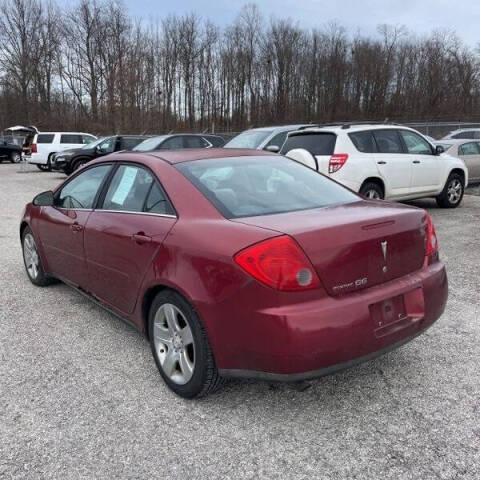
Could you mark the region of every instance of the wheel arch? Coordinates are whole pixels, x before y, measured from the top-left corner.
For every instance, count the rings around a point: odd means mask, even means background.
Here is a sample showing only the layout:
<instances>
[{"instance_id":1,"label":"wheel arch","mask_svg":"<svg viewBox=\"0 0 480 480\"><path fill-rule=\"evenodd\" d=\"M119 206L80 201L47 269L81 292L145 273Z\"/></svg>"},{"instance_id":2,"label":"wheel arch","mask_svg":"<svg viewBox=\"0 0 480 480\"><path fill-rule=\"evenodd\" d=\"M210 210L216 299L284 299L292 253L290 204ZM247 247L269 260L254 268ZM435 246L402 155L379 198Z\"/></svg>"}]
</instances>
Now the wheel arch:
<instances>
[{"instance_id":1,"label":"wheel arch","mask_svg":"<svg viewBox=\"0 0 480 480\"><path fill-rule=\"evenodd\" d=\"M160 283L150 286L144 293L141 302L141 318L143 331L147 339L150 340L149 335L149 324L148 326L150 308L156 296L160 293L164 291L169 291L174 292L179 295L187 302L188 302L192 309L196 311L196 309L191 300L181 290L170 285Z\"/></svg>"},{"instance_id":2,"label":"wheel arch","mask_svg":"<svg viewBox=\"0 0 480 480\"><path fill-rule=\"evenodd\" d=\"M20 232L20 239L22 239L23 231L24 233L25 228L29 227L29 225L27 221L23 220L20 225L19 234Z\"/></svg>"},{"instance_id":3,"label":"wheel arch","mask_svg":"<svg viewBox=\"0 0 480 480\"><path fill-rule=\"evenodd\" d=\"M359 192L360 191L366 183L376 183L382 189L384 197L385 197L386 192L386 188L385 183L380 177L372 176L367 178L362 182Z\"/></svg>"},{"instance_id":4,"label":"wheel arch","mask_svg":"<svg viewBox=\"0 0 480 480\"><path fill-rule=\"evenodd\" d=\"M448 181L448 179L452 174L456 174L460 175L463 181L465 187L466 179L466 175L463 169L459 168L455 168L451 170L447 178Z\"/></svg>"}]
</instances>

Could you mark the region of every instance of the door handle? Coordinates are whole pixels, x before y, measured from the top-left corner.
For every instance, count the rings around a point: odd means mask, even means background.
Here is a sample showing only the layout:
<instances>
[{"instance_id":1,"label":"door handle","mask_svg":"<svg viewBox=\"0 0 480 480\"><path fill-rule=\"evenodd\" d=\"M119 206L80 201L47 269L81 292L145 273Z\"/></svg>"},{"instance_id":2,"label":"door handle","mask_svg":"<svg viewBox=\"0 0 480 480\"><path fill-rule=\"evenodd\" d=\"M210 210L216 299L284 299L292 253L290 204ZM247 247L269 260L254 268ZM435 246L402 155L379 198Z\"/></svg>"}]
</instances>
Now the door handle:
<instances>
[{"instance_id":1,"label":"door handle","mask_svg":"<svg viewBox=\"0 0 480 480\"><path fill-rule=\"evenodd\" d=\"M76 222L74 222L70 227L73 232L75 233L79 232L83 230L83 226L79 224Z\"/></svg>"},{"instance_id":2,"label":"door handle","mask_svg":"<svg viewBox=\"0 0 480 480\"><path fill-rule=\"evenodd\" d=\"M385 161L378 161L377 164L382 165L384 165L388 163Z\"/></svg>"},{"instance_id":3,"label":"door handle","mask_svg":"<svg viewBox=\"0 0 480 480\"><path fill-rule=\"evenodd\" d=\"M418 160L415 160L411 163L415 164L419 164L422 163Z\"/></svg>"},{"instance_id":4,"label":"door handle","mask_svg":"<svg viewBox=\"0 0 480 480\"><path fill-rule=\"evenodd\" d=\"M133 234L132 236L132 240L139 244L148 243L152 242L152 237L145 235L145 233L144 232L140 232L136 234Z\"/></svg>"}]
</instances>

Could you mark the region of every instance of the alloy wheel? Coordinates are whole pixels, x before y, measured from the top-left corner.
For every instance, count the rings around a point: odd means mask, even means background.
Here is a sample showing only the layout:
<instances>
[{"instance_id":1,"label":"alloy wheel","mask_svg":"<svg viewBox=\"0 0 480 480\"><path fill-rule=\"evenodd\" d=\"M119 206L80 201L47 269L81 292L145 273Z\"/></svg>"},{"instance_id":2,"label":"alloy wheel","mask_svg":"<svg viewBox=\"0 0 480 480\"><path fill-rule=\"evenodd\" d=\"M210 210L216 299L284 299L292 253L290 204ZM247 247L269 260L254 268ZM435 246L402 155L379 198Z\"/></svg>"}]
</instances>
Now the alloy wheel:
<instances>
[{"instance_id":1,"label":"alloy wheel","mask_svg":"<svg viewBox=\"0 0 480 480\"><path fill-rule=\"evenodd\" d=\"M13 152L15 153L12 153L11 159L13 163L20 163L21 159L21 155L17 152Z\"/></svg>"},{"instance_id":2,"label":"alloy wheel","mask_svg":"<svg viewBox=\"0 0 480 480\"><path fill-rule=\"evenodd\" d=\"M24 238L23 251L24 259L28 274L32 280L37 279L39 272L40 263L36 245L32 233L27 233Z\"/></svg>"},{"instance_id":3,"label":"alloy wheel","mask_svg":"<svg viewBox=\"0 0 480 480\"><path fill-rule=\"evenodd\" d=\"M455 204L459 202L461 198L462 194L462 185L459 179L455 178L449 182L449 183L447 187L447 193L448 199L450 203Z\"/></svg>"},{"instance_id":4,"label":"alloy wheel","mask_svg":"<svg viewBox=\"0 0 480 480\"><path fill-rule=\"evenodd\" d=\"M381 198L379 192L373 189L370 189L365 192L365 197L369 198L367 199L371 199L380 200Z\"/></svg>"},{"instance_id":5,"label":"alloy wheel","mask_svg":"<svg viewBox=\"0 0 480 480\"><path fill-rule=\"evenodd\" d=\"M195 348L192 331L185 316L178 307L169 303L165 303L157 311L154 319L153 332L155 349L162 369L166 376L175 383L181 385L187 384L193 374L195 366Z\"/></svg>"}]
</instances>

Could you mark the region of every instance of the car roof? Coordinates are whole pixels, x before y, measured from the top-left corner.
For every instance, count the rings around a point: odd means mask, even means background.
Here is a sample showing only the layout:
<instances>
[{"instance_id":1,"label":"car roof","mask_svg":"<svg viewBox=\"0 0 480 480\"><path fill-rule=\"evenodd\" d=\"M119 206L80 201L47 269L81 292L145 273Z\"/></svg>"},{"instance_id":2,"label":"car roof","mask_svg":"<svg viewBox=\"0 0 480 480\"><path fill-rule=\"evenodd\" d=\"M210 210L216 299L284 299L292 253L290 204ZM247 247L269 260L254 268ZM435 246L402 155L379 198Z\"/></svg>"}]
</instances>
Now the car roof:
<instances>
[{"instance_id":1,"label":"car roof","mask_svg":"<svg viewBox=\"0 0 480 480\"><path fill-rule=\"evenodd\" d=\"M433 143L438 144L442 144L455 145L467 143L479 143L480 139L453 139L447 138L449 139L437 140Z\"/></svg>"},{"instance_id":2,"label":"car roof","mask_svg":"<svg viewBox=\"0 0 480 480\"><path fill-rule=\"evenodd\" d=\"M294 124L290 125L284 125L268 126L252 128L244 131L278 131L293 130L302 127L308 126L310 124Z\"/></svg>"},{"instance_id":3,"label":"car roof","mask_svg":"<svg viewBox=\"0 0 480 480\"><path fill-rule=\"evenodd\" d=\"M99 163L114 161L138 161L147 163L151 163L154 158L162 160L172 165L180 163L199 160L228 158L230 157L269 156L276 155L271 152L252 149L246 149L200 148L184 149L162 150L143 152L133 151L113 153L94 162Z\"/></svg>"},{"instance_id":4,"label":"car roof","mask_svg":"<svg viewBox=\"0 0 480 480\"><path fill-rule=\"evenodd\" d=\"M93 136L96 136L90 133L74 131L42 131L40 132L36 132L37 135L46 134L79 134Z\"/></svg>"},{"instance_id":5,"label":"car roof","mask_svg":"<svg viewBox=\"0 0 480 480\"><path fill-rule=\"evenodd\" d=\"M368 124L363 123L355 125L355 124L350 125L346 128L342 124L327 126L314 126L297 131L290 132L290 136L294 136L301 135L318 132L323 133L333 133L337 134L340 132L351 133L349 132L364 131L376 130L389 129L401 129L410 130L418 133L417 131L410 127L404 125L390 124L374 124L376 123Z\"/></svg>"}]
</instances>

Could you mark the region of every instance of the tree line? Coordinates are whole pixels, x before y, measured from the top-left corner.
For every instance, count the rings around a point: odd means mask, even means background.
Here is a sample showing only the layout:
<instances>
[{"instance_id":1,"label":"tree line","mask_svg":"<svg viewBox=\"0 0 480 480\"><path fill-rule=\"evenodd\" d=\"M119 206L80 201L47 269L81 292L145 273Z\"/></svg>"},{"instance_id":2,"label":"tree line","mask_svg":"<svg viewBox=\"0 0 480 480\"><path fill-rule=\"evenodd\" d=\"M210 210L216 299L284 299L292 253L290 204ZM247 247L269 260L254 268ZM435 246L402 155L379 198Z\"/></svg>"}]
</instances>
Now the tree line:
<instances>
[{"instance_id":1,"label":"tree line","mask_svg":"<svg viewBox=\"0 0 480 480\"><path fill-rule=\"evenodd\" d=\"M475 49L465 46L454 33L437 31L420 38L403 27L379 26L377 36L350 35L341 25L332 24L309 30L289 19L265 18L254 3L245 6L232 24L219 26L193 13L182 16L171 14L155 22L133 19L122 3L111 0L80 0L64 11L52 1L34 0L1 0L0 8L0 128L18 124L36 125L41 129L83 130L95 133L148 133L185 130L236 131L253 125L374 119L411 120L442 118L450 120L469 119L480 112L479 58Z\"/></svg>"}]
</instances>

